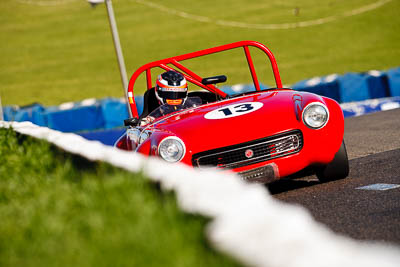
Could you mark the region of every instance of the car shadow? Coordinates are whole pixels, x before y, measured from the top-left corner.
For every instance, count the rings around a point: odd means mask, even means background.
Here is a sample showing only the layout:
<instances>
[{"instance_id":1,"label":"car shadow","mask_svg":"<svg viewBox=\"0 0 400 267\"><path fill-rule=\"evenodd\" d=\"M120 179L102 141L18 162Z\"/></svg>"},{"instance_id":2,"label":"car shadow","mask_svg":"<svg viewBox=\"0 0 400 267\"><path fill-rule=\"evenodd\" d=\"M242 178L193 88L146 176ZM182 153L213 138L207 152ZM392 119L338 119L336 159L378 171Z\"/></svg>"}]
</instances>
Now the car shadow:
<instances>
[{"instance_id":1,"label":"car shadow","mask_svg":"<svg viewBox=\"0 0 400 267\"><path fill-rule=\"evenodd\" d=\"M271 183L265 185L265 186L272 195L274 195L286 192L293 190L310 187L320 183L316 177L314 176L308 176L304 177L295 179L291 178L284 178Z\"/></svg>"}]
</instances>

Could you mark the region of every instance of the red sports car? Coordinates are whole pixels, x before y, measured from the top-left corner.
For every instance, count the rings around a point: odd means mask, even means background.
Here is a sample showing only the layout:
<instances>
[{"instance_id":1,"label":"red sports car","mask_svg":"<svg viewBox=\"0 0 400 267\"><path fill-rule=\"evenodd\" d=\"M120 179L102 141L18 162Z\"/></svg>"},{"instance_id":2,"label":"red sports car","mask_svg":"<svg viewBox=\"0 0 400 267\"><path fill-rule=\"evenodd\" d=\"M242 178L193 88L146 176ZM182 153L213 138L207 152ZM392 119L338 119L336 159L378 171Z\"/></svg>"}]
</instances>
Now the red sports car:
<instances>
[{"instance_id":1,"label":"red sports car","mask_svg":"<svg viewBox=\"0 0 400 267\"><path fill-rule=\"evenodd\" d=\"M237 172L244 180L266 183L285 177L312 171L317 175L320 181L327 181L344 178L348 175L349 167L346 149L343 139L344 125L343 113L338 103L329 98L306 92L301 92L282 87L281 81L276 61L270 50L262 44L254 41L241 41L234 43L220 46L152 62L142 66L131 76L128 91L131 118L124 121L128 131L114 144L118 148L137 152L151 156L157 156L169 162L181 162L196 168L212 168ZM208 55L213 55L230 50L242 50L254 86L252 90L236 93L216 87L218 83L224 82L230 78L223 75L208 77L203 77L182 64L191 59L196 59ZM159 112L160 104L154 92L152 71L176 71L183 75L190 84L188 98L199 101L196 105L173 111L164 115ZM271 65L276 87L265 89L259 81L252 55L255 51L262 54L267 63ZM147 86L144 97L143 113L139 116L133 94L139 75ZM145 117L152 114L157 114L150 122L142 123Z\"/></svg>"}]
</instances>

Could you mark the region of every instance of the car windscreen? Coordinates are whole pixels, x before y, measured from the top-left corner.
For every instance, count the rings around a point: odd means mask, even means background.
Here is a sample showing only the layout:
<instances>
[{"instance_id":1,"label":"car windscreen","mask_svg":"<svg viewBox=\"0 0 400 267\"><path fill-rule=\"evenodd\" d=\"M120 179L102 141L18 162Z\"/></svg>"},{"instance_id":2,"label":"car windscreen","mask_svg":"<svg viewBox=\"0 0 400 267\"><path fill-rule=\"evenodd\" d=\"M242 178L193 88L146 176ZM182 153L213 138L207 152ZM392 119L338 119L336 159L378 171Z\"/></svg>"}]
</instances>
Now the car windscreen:
<instances>
[{"instance_id":1,"label":"car windscreen","mask_svg":"<svg viewBox=\"0 0 400 267\"><path fill-rule=\"evenodd\" d=\"M150 113L148 116L152 117L156 119L171 113L186 109L191 108L198 106L202 104L202 102L201 98L197 97L188 97L184 103L180 105L173 105L165 104L160 106Z\"/></svg>"}]
</instances>

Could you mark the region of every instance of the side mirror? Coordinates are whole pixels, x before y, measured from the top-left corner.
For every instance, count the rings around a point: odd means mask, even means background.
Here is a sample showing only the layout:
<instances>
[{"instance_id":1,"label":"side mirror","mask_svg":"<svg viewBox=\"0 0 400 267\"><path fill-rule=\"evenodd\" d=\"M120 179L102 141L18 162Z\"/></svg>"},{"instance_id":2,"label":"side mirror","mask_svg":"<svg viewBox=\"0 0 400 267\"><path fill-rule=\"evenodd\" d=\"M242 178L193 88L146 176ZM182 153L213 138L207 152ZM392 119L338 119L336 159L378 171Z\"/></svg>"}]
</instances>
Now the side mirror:
<instances>
[{"instance_id":1,"label":"side mirror","mask_svg":"<svg viewBox=\"0 0 400 267\"><path fill-rule=\"evenodd\" d=\"M226 82L227 78L225 75L218 75L220 76L216 76L204 78L202 80L202 84L206 85L213 84L221 83Z\"/></svg>"},{"instance_id":2,"label":"side mirror","mask_svg":"<svg viewBox=\"0 0 400 267\"><path fill-rule=\"evenodd\" d=\"M139 121L139 119L137 118L127 118L129 119L125 119L124 122L124 126L130 126L134 127L138 125Z\"/></svg>"}]
</instances>

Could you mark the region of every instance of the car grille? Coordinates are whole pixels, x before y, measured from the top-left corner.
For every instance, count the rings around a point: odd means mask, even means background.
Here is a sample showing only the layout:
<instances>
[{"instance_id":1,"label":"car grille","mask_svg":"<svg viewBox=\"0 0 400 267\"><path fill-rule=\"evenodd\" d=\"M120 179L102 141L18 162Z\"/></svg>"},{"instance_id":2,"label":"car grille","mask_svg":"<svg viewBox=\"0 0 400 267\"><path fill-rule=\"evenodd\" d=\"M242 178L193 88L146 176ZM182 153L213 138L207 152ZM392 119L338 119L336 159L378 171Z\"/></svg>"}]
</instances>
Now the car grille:
<instances>
[{"instance_id":1,"label":"car grille","mask_svg":"<svg viewBox=\"0 0 400 267\"><path fill-rule=\"evenodd\" d=\"M193 166L200 167L216 167L222 169L231 169L245 166L273 159L290 155L298 152L302 149L303 143L303 137L300 129L269 137L231 146L221 148L202 152L193 155L192 162Z\"/></svg>"}]
</instances>

